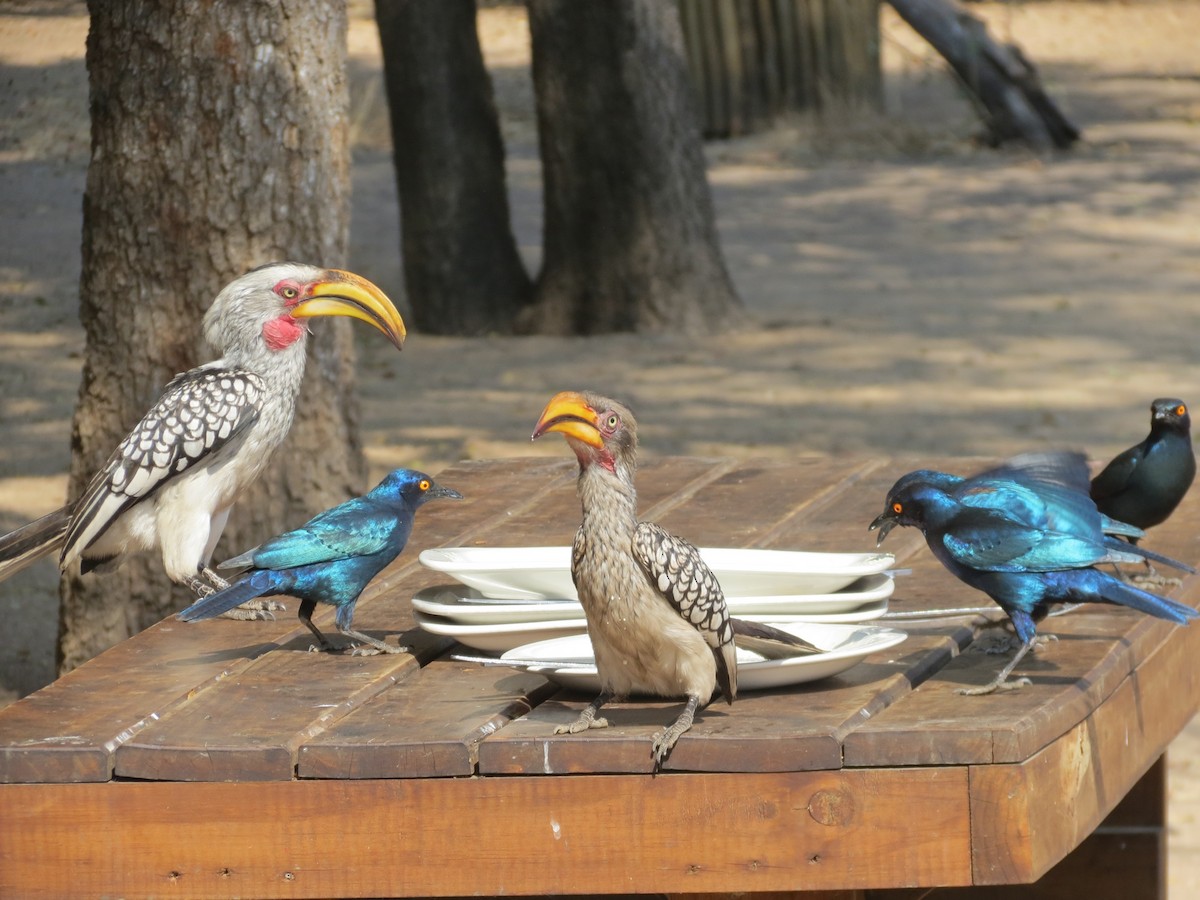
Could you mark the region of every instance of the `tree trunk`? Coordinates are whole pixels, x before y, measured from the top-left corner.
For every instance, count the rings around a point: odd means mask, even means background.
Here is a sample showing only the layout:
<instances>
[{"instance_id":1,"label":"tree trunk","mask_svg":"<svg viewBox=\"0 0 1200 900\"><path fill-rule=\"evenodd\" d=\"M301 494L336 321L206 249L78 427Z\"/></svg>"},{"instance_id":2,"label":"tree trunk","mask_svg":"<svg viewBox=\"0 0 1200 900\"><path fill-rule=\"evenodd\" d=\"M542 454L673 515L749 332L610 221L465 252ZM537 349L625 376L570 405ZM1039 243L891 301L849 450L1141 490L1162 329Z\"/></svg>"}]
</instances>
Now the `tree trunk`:
<instances>
[{"instance_id":1,"label":"tree trunk","mask_svg":"<svg viewBox=\"0 0 1200 900\"><path fill-rule=\"evenodd\" d=\"M991 38L984 23L951 0L889 0L899 15L945 58L977 103L987 131L986 142L994 146L1015 139L1025 141L1037 150L1065 149L1079 139L1081 133L1064 115L1044 91L1036 70L1017 46L1001 44Z\"/></svg>"},{"instance_id":2,"label":"tree trunk","mask_svg":"<svg viewBox=\"0 0 1200 900\"><path fill-rule=\"evenodd\" d=\"M401 213L402 249L407 297L416 328L429 333L475 335L497 331L510 332L517 312L530 301L532 283L522 264L510 226L503 147L491 85L477 38L475 0L376 0L376 14L382 45Z\"/></svg>"},{"instance_id":3,"label":"tree trunk","mask_svg":"<svg viewBox=\"0 0 1200 900\"><path fill-rule=\"evenodd\" d=\"M706 333L728 325L742 308L721 258L676 4L654 0L612 0L603 4L568 0L529 0L532 58L544 184L544 261L532 307L522 317L521 330L560 334L585 334L620 331Z\"/></svg>"},{"instance_id":4,"label":"tree trunk","mask_svg":"<svg viewBox=\"0 0 1200 900\"><path fill-rule=\"evenodd\" d=\"M882 72L880 59L879 0L682 0L680 5L692 83L702 111L704 135L714 137L738 136L769 128L780 116L797 113L853 113L880 108L882 101Z\"/></svg>"},{"instance_id":5,"label":"tree trunk","mask_svg":"<svg viewBox=\"0 0 1200 900\"><path fill-rule=\"evenodd\" d=\"M91 95L92 149L84 205L81 313L87 341L82 383L74 420L70 494L74 498L174 374L215 357L201 333L202 314L223 284L257 264L284 258L332 266L345 260L348 235L349 164L345 6L325 0L283 0L277 3L91 0L87 60ZM235 509L218 557L226 550L239 551L362 489L366 476L353 393L354 350L348 322L339 319L317 325L297 421L274 466ZM184 592L173 593L157 556L148 554L114 574L63 579L58 663L63 672L181 607Z\"/></svg>"}]
</instances>

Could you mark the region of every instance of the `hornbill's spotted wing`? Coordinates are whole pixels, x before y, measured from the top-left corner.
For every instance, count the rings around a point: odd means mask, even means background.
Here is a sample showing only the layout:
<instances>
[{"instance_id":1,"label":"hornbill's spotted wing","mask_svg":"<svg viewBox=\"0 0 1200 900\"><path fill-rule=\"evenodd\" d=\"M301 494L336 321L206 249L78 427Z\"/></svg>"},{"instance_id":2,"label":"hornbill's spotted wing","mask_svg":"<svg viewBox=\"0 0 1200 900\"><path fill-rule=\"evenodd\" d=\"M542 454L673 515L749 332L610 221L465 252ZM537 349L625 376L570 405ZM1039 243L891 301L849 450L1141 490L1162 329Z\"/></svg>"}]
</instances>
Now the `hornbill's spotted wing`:
<instances>
[{"instance_id":1,"label":"hornbill's spotted wing","mask_svg":"<svg viewBox=\"0 0 1200 900\"><path fill-rule=\"evenodd\" d=\"M683 619L692 624L713 649L718 664L718 680L728 700L732 701L736 693L736 659L734 647L734 630L728 612L723 592L715 576L692 544L671 534L656 524L643 522L638 524L633 541L634 556L643 570Z\"/></svg>"},{"instance_id":2,"label":"hornbill's spotted wing","mask_svg":"<svg viewBox=\"0 0 1200 900\"><path fill-rule=\"evenodd\" d=\"M62 551L61 562L94 542L124 511L179 475L209 458L238 437L258 419L266 387L260 377L245 369L201 366L172 379L157 402L128 435L92 480L76 505Z\"/></svg>"}]
</instances>

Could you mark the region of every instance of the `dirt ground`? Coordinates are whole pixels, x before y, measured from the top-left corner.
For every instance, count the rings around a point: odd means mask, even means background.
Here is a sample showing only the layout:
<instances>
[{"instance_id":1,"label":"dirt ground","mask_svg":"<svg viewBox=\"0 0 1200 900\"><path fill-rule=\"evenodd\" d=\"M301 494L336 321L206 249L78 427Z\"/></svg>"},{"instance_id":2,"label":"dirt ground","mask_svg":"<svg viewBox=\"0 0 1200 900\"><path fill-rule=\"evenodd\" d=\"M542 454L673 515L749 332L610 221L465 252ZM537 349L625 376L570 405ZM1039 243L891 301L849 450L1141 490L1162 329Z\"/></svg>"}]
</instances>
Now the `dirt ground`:
<instances>
[{"instance_id":1,"label":"dirt ground","mask_svg":"<svg viewBox=\"0 0 1200 900\"><path fill-rule=\"evenodd\" d=\"M1190 2L1052 2L971 4L998 36L1020 43L1086 139L1076 151L1054 158L977 149L973 114L932 53L885 8L886 116L863 124L795 122L754 138L709 145L710 173L724 253L748 312L745 328L702 340L621 336L587 339L510 338L456 339L414 335L400 357L376 341L362 341L365 439L376 474L401 463L435 471L457 459L558 452L528 443L529 428L546 398L557 389L591 386L630 400L638 408L646 454L1004 454L1037 447L1076 446L1104 459L1145 434L1149 400L1159 395L1200 398L1196 337L1200 310L1200 61L1195 52L1200 5ZM12 528L62 503L83 340L77 319L81 204L89 148L84 44L88 22L82 2L8 2L0 14L0 196L5 213L0 265L0 529ZM350 41L354 139L354 199L350 264L402 302L399 227L377 41L368 3L353 0ZM519 7L483 9L480 29L503 117L514 227L531 272L540 255L540 189L526 31ZM0 704L52 680L56 585L54 567L45 562L0 587ZM1170 753L1170 896L1195 896L1200 887L1200 723L1192 723Z\"/></svg>"}]
</instances>

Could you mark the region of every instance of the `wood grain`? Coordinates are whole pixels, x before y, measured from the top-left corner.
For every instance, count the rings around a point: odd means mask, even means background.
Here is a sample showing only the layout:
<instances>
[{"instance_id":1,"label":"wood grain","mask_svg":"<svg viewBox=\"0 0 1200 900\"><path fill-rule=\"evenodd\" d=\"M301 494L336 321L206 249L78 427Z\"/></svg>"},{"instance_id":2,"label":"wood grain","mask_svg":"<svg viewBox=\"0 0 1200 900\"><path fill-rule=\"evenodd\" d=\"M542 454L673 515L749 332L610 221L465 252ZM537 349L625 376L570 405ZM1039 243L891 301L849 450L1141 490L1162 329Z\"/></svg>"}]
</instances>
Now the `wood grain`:
<instances>
[{"instance_id":1,"label":"wood grain","mask_svg":"<svg viewBox=\"0 0 1200 900\"><path fill-rule=\"evenodd\" d=\"M522 893L744 892L882 886L904 879L941 884L969 884L970 858L965 769L636 777L515 778L268 782L240 784L135 782L92 785L0 785L0 895L26 898L111 895L250 896L260 897L421 896ZM927 828L912 828L912 797L928 801Z\"/></svg>"}]
</instances>

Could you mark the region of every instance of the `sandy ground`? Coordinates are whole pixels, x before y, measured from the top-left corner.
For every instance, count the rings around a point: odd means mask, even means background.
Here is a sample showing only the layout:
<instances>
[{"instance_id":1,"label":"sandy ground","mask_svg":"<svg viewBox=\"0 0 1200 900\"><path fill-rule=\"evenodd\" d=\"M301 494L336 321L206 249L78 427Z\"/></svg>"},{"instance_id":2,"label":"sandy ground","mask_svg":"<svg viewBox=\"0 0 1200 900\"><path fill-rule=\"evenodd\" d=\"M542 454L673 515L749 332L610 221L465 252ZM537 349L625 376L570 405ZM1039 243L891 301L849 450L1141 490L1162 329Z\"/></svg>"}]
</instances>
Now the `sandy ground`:
<instances>
[{"instance_id":1,"label":"sandy ground","mask_svg":"<svg viewBox=\"0 0 1200 900\"><path fill-rule=\"evenodd\" d=\"M866 124L793 123L756 138L709 145L710 173L726 260L749 313L745 329L703 340L620 336L592 339L413 337L402 356L386 353L381 341L362 341L365 441L376 473L402 463L434 471L458 459L558 451L528 444L529 428L548 395L561 388L594 386L636 404L646 454L999 454L1069 444L1105 459L1145 434L1149 399L1164 394L1200 398L1195 346L1200 290L1200 64L1195 53L1200 3L1147 1L1135 3L1059 2L973 5L1000 37L1017 41L1040 66L1052 94L1086 133L1079 150L1051 160L973 147L973 114L930 51L885 9L887 117ZM7 3L0 17L0 195L6 213L0 255L0 528L13 527L62 503L83 340L77 320L81 199L87 162L86 16L81 2ZM351 265L402 300L399 230L377 40L367 4L354 0L350 40L355 157ZM528 62L528 39L520 9L494 8L481 12L481 29L508 140L514 228L532 272L540 256L540 187ZM0 703L37 688L53 678L56 587L54 566L42 564L0 587ZM1195 896L1200 887L1200 724L1192 723L1170 753L1171 897Z\"/></svg>"}]
</instances>

